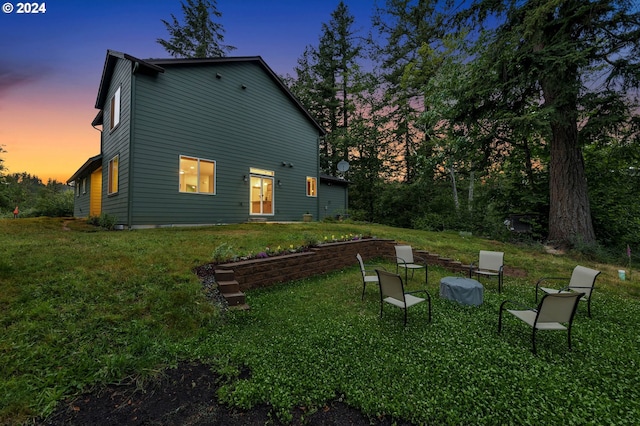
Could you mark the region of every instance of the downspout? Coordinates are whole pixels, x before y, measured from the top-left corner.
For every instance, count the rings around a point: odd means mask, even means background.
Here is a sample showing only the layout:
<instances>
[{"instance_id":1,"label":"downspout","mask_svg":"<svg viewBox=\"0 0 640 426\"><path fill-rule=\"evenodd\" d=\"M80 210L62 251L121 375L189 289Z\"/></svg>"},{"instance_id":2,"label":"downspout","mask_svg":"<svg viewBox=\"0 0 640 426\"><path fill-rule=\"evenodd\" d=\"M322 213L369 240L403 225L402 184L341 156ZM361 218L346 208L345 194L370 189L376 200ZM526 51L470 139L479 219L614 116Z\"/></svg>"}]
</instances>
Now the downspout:
<instances>
[{"instance_id":1,"label":"downspout","mask_svg":"<svg viewBox=\"0 0 640 426\"><path fill-rule=\"evenodd\" d=\"M129 106L130 113L129 114L129 147L128 182L128 191L127 198L128 196L127 209L127 222L129 229L132 229L133 207L133 193L134 183L133 175L134 143L135 111L134 102L136 89L135 84L136 79L134 78L139 67L139 63L135 62L132 67L131 80L131 84Z\"/></svg>"},{"instance_id":2,"label":"downspout","mask_svg":"<svg viewBox=\"0 0 640 426\"><path fill-rule=\"evenodd\" d=\"M319 222L320 220L321 200L320 189L321 191L320 176L320 143L322 136L317 136L316 153L316 172L317 184L316 211L315 216Z\"/></svg>"},{"instance_id":3,"label":"downspout","mask_svg":"<svg viewBox=\"0 0 640 426\"><path fill-rule=\"evenodd\" d=\"M103 152L103 138L104 132L103 133L104 125L102 130L95 125L91 125L94 129L100 132L100 156ZM103 192L103 187L102 183L104 179L101 177L100 193L99 197L100 203L100 212L103 213L103 207L102 203L103 197L102 190ZM91 199L95 196L90 187L89 207L89 211L86 217L89 217L91 213ZM92 178L93 174L92 172L89 176L90 176L90 186L93 186ZM74 217L75 215L76 198L74 194ZM101 160L101 168L104 173L104 168L102 165L102 161L104 161L104 156Z\"/></svg>"}]
</instances>

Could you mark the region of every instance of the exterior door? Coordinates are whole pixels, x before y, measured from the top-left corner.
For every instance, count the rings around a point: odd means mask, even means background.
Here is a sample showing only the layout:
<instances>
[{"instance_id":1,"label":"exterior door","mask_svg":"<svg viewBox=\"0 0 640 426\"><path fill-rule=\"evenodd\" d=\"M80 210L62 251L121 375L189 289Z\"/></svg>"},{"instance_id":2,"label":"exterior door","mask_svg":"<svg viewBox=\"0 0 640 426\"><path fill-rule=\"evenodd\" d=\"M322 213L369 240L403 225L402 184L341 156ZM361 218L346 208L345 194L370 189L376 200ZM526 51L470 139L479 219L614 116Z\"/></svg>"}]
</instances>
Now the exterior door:
<instances>
[{"instance_id":1,"label":"exterior door","mask_svg":"<svg viewBox=\"0 0 640 426\"><path fill-rule=\"evenodd\" d=\"M273 199L273 190L274 178L272 177L258 176L252 175L250 181L251 186L250 193L250 215L273 215L274 210Z\"/></svg>"},{"instance_id":2,"label":"exterior door","mask_svg":"<svg viewBox=\"0 0 640 426\"><path fill-rule=\"evenodd\" d=\"M100 216L101 212L102 188L102 167L92 173L90 177L90 202L89 215L95 217Z\"/></svg>"}]
</instances>

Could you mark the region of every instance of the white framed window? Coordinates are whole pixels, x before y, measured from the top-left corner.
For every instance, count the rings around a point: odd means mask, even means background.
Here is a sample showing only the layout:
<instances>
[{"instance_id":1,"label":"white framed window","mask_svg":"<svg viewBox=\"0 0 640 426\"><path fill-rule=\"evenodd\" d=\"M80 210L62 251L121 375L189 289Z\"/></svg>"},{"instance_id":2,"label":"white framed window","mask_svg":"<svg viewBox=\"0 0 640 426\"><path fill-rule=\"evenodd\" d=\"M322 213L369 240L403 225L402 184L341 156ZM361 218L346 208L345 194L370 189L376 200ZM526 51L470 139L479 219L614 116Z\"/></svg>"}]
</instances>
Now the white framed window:
<instances>
[{"instance_id":1,"label":"white framed window","mask_svg":"<svg viewBox=\"0 0 640 426\"><path fill-rule=\"evenodd\" d=\"M115 155L109 162L108 169L108 195L114 194L118 192L119 168L119 155Z\"/></svg>"},{"instance_id":2,"label":"white framed window","mask_svg":"<svg viewBox=\"0 0 640 426\"><path fill-rule=\"evenodd\" d=\"M314 177L306 177L306 195L309 197L317 197L317 179Z\"/></svg>"},{"instance_id":3,"label":"white framed window","mask_svg":"<svg viewBox=\"0 0 640 426\"><path fill-rule=\"evenodd\" d=\"M215 183L216 165L215 161L186 156L180 156L179 163L179 192L206 194L215 195Z\"/></svg>"},{"instance_id":4,"label":"white framed window","mask_svg":"<svg viewBox=\"0 0 640 426\"><path fill-rule=\"evenodd\" d=\"M86 183L87 179L85 178L83 178L81 182L81 192L82 194L86 194Z\"/></svg>"},{"instance_id":5,"label":"white framed window","mask_svg":"<svg viewBox=\"0 0 640 426\"><path fill-rule=\"evenodd\" d=\"M113 130L118 125L120 121L121 99L121 87L118 88L111 99L110 104L110 130Z\"/></svg>"}]
</instances>

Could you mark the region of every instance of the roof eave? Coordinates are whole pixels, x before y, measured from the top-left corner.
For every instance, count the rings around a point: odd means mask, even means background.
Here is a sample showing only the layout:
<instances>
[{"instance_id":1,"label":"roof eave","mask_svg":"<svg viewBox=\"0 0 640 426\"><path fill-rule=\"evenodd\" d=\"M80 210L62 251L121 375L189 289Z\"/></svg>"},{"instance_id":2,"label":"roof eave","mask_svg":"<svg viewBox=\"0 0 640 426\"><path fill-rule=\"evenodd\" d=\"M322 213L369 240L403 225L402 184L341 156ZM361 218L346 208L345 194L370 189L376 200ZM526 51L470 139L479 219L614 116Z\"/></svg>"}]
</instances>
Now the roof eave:
<instances>
[{"instance_id":1,"label":"roof eave","mask_svg":"<svg viewBox=\"0 0 640 426\"><path fill-rule=\"evenodd\" d=\"M90 158L65 182L68 184L78 179L78 177L86 173L90 173L98 169L102 164L102 154L100 154Z\"/></svg>"},{"instance_id":2,"label":"roof eave","mask_svg":"<svg viewBox=\"0 0 640 426\"><path fill-rule=\"evenodd\" d=\"M106 101L107 95L113 74L114 69L118 59L124 59L129 60L132 64L132 68L133 72L142 72L155 74L164 72L163 68L132 56L124 53L111 50L107 50L107 54L104 65L95 105L95 108L102 109Z\"/></svg>"}]
</instances>

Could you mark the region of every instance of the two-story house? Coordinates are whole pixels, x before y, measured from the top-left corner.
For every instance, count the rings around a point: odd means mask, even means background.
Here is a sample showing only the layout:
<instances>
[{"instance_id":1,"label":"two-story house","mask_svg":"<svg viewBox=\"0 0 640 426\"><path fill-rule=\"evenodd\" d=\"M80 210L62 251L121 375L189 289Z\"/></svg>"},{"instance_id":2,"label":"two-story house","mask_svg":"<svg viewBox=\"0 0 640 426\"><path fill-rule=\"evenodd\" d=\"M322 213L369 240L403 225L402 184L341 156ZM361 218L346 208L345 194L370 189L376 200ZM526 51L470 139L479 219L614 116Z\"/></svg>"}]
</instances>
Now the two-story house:
<instances>
[{"instance_id":1,"label":"two-story house","mask_svg":"<svg viewBox=\"0 0 640 426\"><path fill-rule=\"evenodd\" d=\"M141 60L129 55L108 50L95 104L99 112L92 123L101 133L100 154L87 160L69 179L75 186L76 193L74 214L78 217L96 216L106 213L116 217L119 225L126 228L247 222L253 220L284 221L301 221L304 213L311 213L316 220L342 213L346 208L346 182L319 173L319 140L325 133L261 57L228 57L205 59L153 59Z\"/></svg>"}]
</instances>

